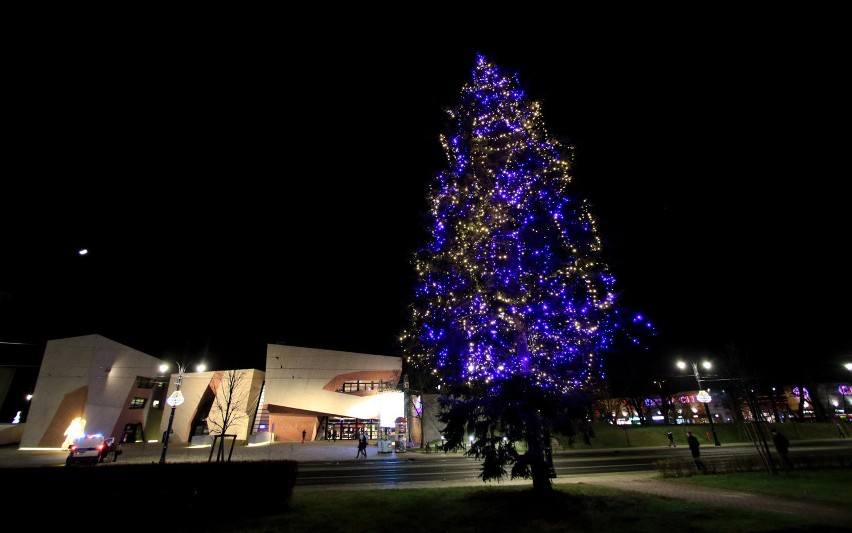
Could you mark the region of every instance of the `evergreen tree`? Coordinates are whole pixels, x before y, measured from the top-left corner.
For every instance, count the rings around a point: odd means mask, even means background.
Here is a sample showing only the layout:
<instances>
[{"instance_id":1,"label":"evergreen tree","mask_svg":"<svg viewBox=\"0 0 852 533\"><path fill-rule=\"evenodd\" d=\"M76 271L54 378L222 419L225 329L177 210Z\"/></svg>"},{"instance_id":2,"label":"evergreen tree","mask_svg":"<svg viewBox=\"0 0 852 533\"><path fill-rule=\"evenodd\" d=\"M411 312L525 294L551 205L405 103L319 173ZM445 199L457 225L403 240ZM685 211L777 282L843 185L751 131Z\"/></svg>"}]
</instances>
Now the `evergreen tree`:
<instances>
[{"instance_id":1,"label":"evergreen tree","mask_svg":"<svg viewBox=\"0 0 852 533\"><path fill-rule=\"evenodd\" d=\"M570 191L572 148L552 139L545 128L539 103L527 99L515 75L511 75L478 54L471 82L464 85L457 107L448 110L450 121L441 142L448 159L448 168L437 174L430 191L429 242L414 254L416 281L409 326L400 340L410 369L430 372L440 381L447 447L460 446L468 431L476 438L468 453L483 458L483 481L501 479L508 464L513 465L511 476L532 477L535 488L550 488L547 455L551 428L571 433L570 419L581 419L588 404L585 395L604 377L601 354L610 349L620 328L613 277L602 259L602 244L588 202ZM523 455L514 446L518 440L526 443Z\"/></svg>"}]
</instances>

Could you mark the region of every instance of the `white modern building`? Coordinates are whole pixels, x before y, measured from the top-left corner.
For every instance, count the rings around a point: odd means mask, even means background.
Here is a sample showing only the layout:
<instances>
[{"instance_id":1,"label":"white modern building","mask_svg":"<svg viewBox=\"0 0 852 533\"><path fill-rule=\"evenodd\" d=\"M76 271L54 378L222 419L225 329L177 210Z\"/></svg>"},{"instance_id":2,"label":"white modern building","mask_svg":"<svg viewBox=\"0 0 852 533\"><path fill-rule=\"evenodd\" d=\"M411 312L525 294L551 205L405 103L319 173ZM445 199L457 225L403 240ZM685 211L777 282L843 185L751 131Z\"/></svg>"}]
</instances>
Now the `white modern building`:
<instances>
[{"instance_id":1,"label":"white modern building","mask_svg":"<svg viewBox=\"0 0 852 533\"><path fill-rule=\"evenodd\" d=\"M22 433L20 448L54 448L65 447L69 438L69 428L86 434L99 433L119 437L127 426L143 428L152 416L158 420L161 412L153 402L156 385L157 370L162 361L97 334L49 341L46 346L25 426Z\"/></svg>"},{"instance_id":2,"label":"white modern building","mask_svg":"<svg viewBox=\"0 0 852 533\"><path fill-rule=\"evenodd\" d=\"M58 448L67 446L72 433L100 433L120 438L122 442L157 441L162 439L171 419L170 443L210 443L214 435L225 433L242 442L300 441L304 430L306 439L353 439L363 431L371 439L389 436L409 438L404 409L406 395L399 387L402 370L402 358L271 344L267 346L266 370L246 369L193 372L189 369L165 377L158 369L166 362L99 335L89 335L48 341L20 442L20 448ZM173 409L168 399L180 397Z\"/></svg>"}]
</instances>

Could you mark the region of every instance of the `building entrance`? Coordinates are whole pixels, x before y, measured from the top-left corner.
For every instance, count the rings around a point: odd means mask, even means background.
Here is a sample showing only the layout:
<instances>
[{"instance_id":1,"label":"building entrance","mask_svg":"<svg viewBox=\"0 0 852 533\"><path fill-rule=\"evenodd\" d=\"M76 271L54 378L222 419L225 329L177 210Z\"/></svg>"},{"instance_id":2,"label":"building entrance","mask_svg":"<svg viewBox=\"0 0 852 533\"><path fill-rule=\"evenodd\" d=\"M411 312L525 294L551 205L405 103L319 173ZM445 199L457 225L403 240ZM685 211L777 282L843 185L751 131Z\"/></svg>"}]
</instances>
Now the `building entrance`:
<instances>
[{"instance_id":1,"label":"building entrance","mask_svg":"<svg viewBox=\"0 0 852 533\"><path fill-rule=\"evenodd\" d=\"M324 420L324 430L321 434L325 440L357 440L361 430L366 434L368 440L379 439L381 429L378 419L364 419L340 417L326 417Z\"/></svg>"}]
</instances>

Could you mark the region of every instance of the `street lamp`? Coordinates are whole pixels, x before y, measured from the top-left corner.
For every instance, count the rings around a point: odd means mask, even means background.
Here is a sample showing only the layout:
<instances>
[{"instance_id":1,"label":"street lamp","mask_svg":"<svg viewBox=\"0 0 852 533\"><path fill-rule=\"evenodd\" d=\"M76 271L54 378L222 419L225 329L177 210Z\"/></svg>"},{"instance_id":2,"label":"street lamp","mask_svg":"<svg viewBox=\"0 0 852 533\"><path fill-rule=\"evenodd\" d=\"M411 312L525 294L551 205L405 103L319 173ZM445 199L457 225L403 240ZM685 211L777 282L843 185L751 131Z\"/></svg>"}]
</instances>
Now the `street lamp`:
<instances>
[{"instance_id":1,"label":"street lamp","mask_svg":"<svg viewBox=\"0 0 852 533\"><path fill-rule=\"evenodd\" d=\"M711 398L708 392L704 390L702 384L697 364L693 361L690 361L698 387L699 391L697 399L704 404L705 411L708 418L715 445L716 446L721 446L716 431L715 426L709 405ZM678 361L677 366L682 369L686 369L688 364L682 361ZM701 363L705 369L709 369L712 366L709 362L705 361Z\"/></svg>"},{"instance_id":2,"label":"street lamp","mask_svg":"<svg viewBox=\"0 0 852 533\"><path fill-rule=\"evenodd\" d=\"M166 402L171 406L171 410L166 431L163 438L163 446L159 463L165 465L168 445L172 430L173 420L177 406L181 405L184 401L181 391L182 380L186 367L176 363L178 368L178 378L176 384L176 389L174 393L167 398ZM159 368L161 372L165 372L169 369L169 365L164 363ZM204 371L205 368L203 364L200 364L196 366L196 371Z\"/></svg>"}]
</instances>

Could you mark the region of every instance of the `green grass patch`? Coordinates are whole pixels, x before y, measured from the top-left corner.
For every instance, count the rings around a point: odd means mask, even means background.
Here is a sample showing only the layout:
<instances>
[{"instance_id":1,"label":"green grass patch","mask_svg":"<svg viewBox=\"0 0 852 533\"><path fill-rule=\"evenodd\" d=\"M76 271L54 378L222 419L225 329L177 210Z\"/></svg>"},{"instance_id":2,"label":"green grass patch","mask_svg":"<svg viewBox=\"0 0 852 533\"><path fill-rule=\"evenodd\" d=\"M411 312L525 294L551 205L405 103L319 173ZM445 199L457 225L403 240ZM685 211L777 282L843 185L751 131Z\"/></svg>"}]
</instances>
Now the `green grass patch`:
<instances>
[{"instance_id":1,"label":"green grass patch","mask_svg":"<svg viewBox=\"0 0 852 533\"><path fill-rule=\"evenodd\" d=\"M714 476L700 476L666 479L667 482L689 484L727 490L752 492L785 498L794 498L798 501L810 501L816 504L827 505L848 506L852 499L852 470L847 468L812 471L789 470L774 476L764 472L736 473Z\"/></svg>"},{"instance_id":2,"label":"green grass patch","mask_svg":"<svg viewBox=\"0 0 852 533\"><path fill-rule=\"evenodd\" d=\"M530 488L514 486L460 487L436 489L400 489L357 491L296 491L292 498L290 511L279 515L246 520L207 531L268 532L344 531L355 533L392 529L413 533L456 532L460 533L541 532L611 533L618 531L635 533L686 530L692 533L723 533L795 531L833 531L824 527L816 529L811 517L780 514L712 505L582 484L556 485L551 495L539 495ZM750 486L745 477L737 486L745 490ZM714 477L725 478L730 476L705 476L699 480L704 483ZM762 480L752 479L752 485L763 486ZM722 488L733 489L729 483Z\"/></svg>"}]
</instances>

